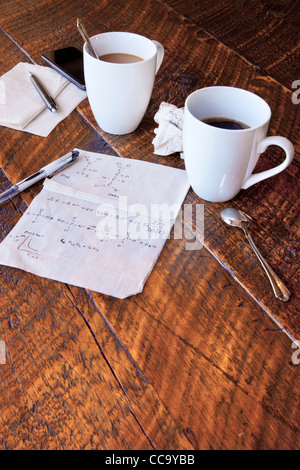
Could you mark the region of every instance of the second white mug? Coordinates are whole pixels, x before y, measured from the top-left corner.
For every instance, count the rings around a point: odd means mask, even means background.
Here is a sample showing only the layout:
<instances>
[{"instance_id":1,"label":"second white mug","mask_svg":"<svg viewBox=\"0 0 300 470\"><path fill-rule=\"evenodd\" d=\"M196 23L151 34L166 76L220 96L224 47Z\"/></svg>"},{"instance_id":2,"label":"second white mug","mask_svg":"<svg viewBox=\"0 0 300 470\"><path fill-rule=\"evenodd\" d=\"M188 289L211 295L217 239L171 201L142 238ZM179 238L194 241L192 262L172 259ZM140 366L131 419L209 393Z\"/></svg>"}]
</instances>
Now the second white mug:
<instances>
[{"instance_id":1,"label":"second white mug","mask_svg":"<svg viewBox=\"0 0 300 470\"><path fill-rule=\"evenodd\" d=\"M191 186L197 195L206 200L213 202L225 202L236 196L241 189L246 189L256 183L277 174L287 168L294 156L294 149L292 143L285 137L274 136L266 137L271 116L270 106L261 98L255 94L243 89L224 86L216 86L200 89L192 93L186 100L184 114L183 139L183 146L185 165ZM280 165L260 173L252 173L260 156L269 145L277 145L285 151L285 160ZM207 122L206 119L223 120L244 123L245 128L239 129L230 129L215 127Z\"/></svg>"},{"instance_id":2,"label":"second white mug","mask_svg":"<svg viewBox=\"0 0 300 470\"><path fill-rule=\"evenodd\" d=\"M127 32L110 32L97 35L90 38L94 49L99 56L110 54L129 54L137 56L143 60L130 63L114 63L98 60L90 55L85 43L84 48L84 71L87 93L90 105L95 118L101 129L108 133L121 135L133 132L139 125L146 111L151 97L155 76L162 62L164 54L164 48L160 43L139 35Z\"/></svg>"}]
</instances>

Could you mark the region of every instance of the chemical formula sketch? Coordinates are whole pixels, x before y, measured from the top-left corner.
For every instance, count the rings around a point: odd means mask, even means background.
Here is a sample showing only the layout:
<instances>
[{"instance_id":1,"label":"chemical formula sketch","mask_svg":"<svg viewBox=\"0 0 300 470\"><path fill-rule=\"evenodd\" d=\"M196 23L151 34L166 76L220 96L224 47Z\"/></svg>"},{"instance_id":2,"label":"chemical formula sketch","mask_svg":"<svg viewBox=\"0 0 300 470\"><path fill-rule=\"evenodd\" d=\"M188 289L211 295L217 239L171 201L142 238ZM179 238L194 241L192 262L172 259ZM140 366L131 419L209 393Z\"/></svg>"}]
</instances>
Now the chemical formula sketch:
<instances>
[{"instance_id":1,"label":"chemical formula sketch","mask_svg":"<svg viewBox=\"0 0 300 470\"><path fill-rule=\"evenodd\" d=\"M83 165L84 165L81 169L77 169L76 175L86 178L93 176L93 181L92 186L95 188L105 188L115 193L120 192L120 186L126 184L126 183L130 177L128 171L131 167L131 163L123 162L118 156L116 160L110 159L115 164L108 167L104 165L97 165L102 161L103 163L103 158L99 157L98 156L95 160L88 155L83 155ZM97 182L94 182L95 178L97 179Z\"/></svg>"},{"instance_id":2,"label":"chemical formula sketch","mask_svg":"<svg viewBox=\"0 0 300 470\"><path fill-rule=\"evenodd\" d=\"M128 190L132 183L131 178L131 170L132 164L124 159L118 157L107 155L100 156L95 154L91 154L81 151L79 159L74 166L70 167L63 172L54 176L51 180L47 182L47 187L54 188L53 184L66 185L70 188L82 192L86 192L94 195L100 198L117 199L121 195L127 194Z\"/></svg>"}]
</instances>

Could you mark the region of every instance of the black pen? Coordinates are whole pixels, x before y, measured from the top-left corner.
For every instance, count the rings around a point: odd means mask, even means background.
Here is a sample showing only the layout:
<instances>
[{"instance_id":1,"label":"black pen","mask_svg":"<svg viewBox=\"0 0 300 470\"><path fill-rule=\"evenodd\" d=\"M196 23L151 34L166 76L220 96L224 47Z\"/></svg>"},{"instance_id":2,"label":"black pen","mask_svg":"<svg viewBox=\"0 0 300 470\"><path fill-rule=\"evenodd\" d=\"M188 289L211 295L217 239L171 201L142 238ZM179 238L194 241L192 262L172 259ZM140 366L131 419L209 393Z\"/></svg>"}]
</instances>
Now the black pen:
<instances>
[{"instance_id":1,"label":"black pen","mask_svg":"<svg viewBox=\"0 0 300 470\"><path fill-rule=\"evenodd\" d=\"M0 195L0 204L6 201L22 191L26 189L42 179L47 177L51 177L55 174L61 171L73 163L78 159L79 155L79 151L73 150L71 153L64 156L47 165L35 173L9 188Z\"/></svg>"},{"instance_id":2,"label":"black pen","mask_svg":"<svg viewBox=\"0 0 300 470\"><path fill-rule=\"evenodd\" d=\"M48 109L52 112L56 112L57 110L57 106L53 98L48 94L39 80L30 71L30 78L35 88L46 105Z\"/></svg>"}]
</instances>

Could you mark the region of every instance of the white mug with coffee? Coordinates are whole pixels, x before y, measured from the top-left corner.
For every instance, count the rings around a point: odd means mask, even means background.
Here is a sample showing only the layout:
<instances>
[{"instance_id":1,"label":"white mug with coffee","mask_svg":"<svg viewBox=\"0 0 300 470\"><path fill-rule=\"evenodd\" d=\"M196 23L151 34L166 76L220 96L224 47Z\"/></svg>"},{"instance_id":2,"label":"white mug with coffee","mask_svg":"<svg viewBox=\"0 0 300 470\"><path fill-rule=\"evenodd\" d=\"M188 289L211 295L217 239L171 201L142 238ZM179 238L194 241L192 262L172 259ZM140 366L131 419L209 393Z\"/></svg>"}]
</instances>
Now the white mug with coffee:
<instances>
[{"instance_id":1,"label":"white mug with coffee","mask_svg":"<svg viewBox=\"0 0 300 470\"><path fill-rule=\"evenodd\" d=\"M291 142L285 137L274 136L266 137L271 116L271 111L269 105L257 95L242 89L224 86L215 86L197 90L187 97L185 105L183 132L183 149L186 170L192 187L196 194L206 200L213 202L225 202L236 196L241 189L246 189L256 183L277 174L287 168L294 156L294 148ZM283 163L271 169L256 174L252 173L260 156L269 145L277 145L285 151L285 159Z\"/></svg>"},{"instance_id":2,"label":"white mug with coffee","mask_svg":"<svg viewBox=\"0 0 300 470\"><path fill-rule=\"evenodd\" d=\"M122 135L133 132L139 125L147 109L152 92L155 76L162 62L164 54L164 47L158 42L136 34L127 32L108 32L93 36L90 40L100 60L93 57L89 54L86 43L84 47L84 71L87 93L90 105L95 118L100 128L109 133Z\"/></svg>"}]
</instances>

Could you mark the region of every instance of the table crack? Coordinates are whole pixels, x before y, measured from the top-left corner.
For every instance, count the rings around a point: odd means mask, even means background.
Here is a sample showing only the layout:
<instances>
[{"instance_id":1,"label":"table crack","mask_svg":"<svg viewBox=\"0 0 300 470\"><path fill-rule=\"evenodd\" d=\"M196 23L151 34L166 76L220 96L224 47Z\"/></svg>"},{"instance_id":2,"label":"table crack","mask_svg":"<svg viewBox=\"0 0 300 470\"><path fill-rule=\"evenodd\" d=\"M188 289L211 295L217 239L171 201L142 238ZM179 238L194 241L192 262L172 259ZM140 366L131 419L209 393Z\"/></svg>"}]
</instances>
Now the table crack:
<instances>
[{"instance_id":1,"label":"table crack","mask_svg":"<svg viewBox=\"0 0 300 470\"><path fill-rule=\"evenodd\" d=\"M148 440L153 449L156 450L156 448L151 439L147 434L139 420L134 412L130 403L130 400L122 384L114 370L101 345L93 329L85 315L72 299L69 295L67 295L72 304L76 309L82 318L91 334L102 356L110 370L120 389L124 395L127 403L129 412L130 412L140 428L142 432ZM118 342L120 346L126 353L130 360L135 366L138 371L139 375L142 375L143 380L149 383L136 364L111 327L97 306L94 307L98 310L106 324ZM66 286L69 291L74 299L77 300L70 287L66 283Z\"/></svg>"}]
</instances>

